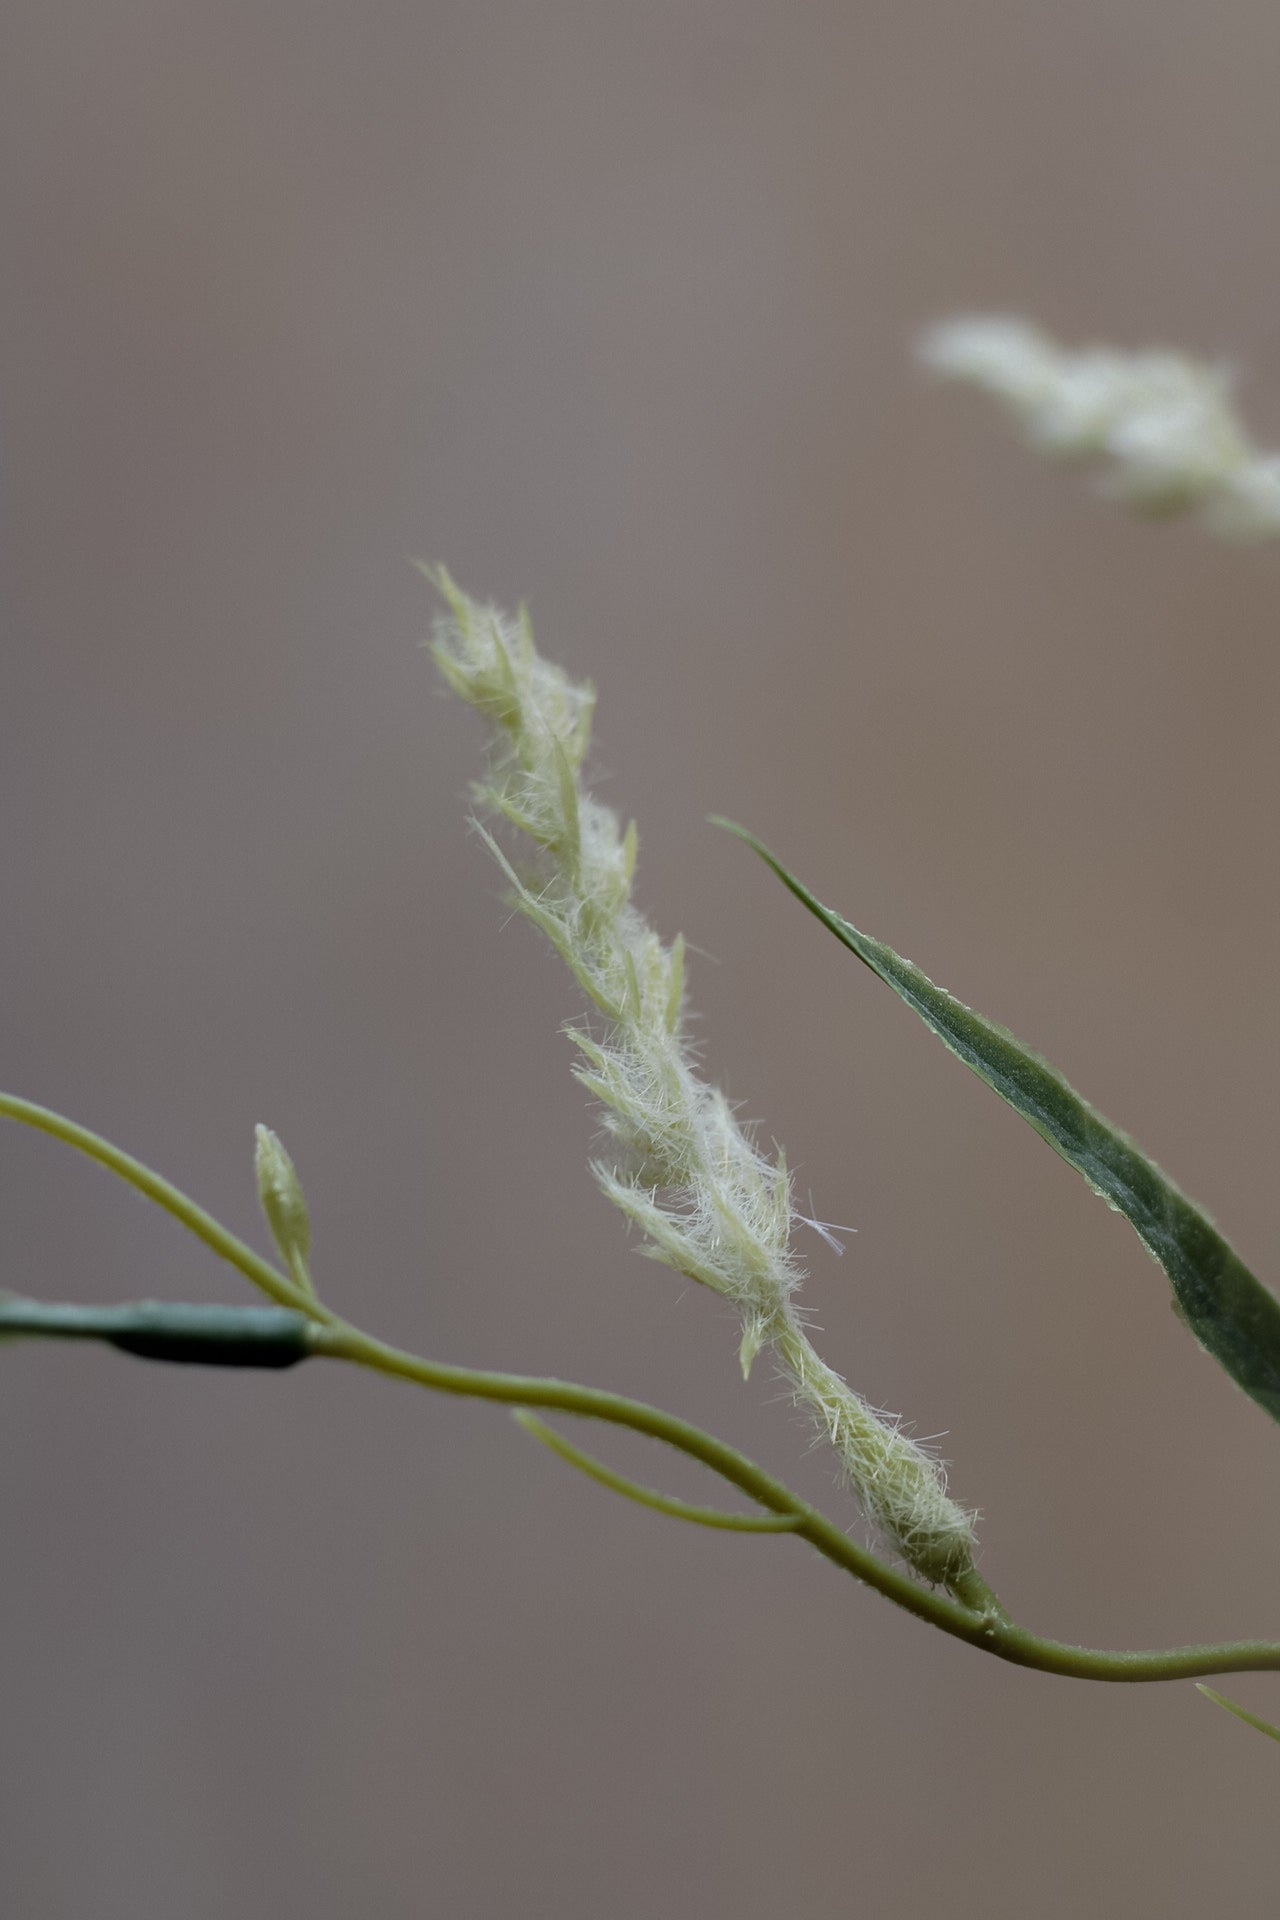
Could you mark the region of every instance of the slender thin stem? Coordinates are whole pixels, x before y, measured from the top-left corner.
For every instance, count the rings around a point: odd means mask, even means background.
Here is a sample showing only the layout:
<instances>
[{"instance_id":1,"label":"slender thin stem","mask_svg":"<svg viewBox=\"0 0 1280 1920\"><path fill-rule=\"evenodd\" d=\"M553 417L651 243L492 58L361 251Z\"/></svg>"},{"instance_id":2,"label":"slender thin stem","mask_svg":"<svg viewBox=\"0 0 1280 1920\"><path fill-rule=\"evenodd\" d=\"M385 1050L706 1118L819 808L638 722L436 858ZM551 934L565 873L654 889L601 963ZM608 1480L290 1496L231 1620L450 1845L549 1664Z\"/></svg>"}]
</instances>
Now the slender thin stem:
<instances>
[{"instance_id":1,"label":"slender thin stem","mask_svg":"<svg viewBox=\"0 0 1280 1920\"><path fill-rule=\"evenodd\" d=\"M322 1356L345 1360L437 1391L486 1399L513 1406L544 1407L629 1428L669 1445L702 1463L772 1513L795 1517L794 1534L807 1539L840 1566L914 1614L981 1645L986 1619L948 1597L917 1584L909 1575L887 1565L847 1537L813 1507L728 1444L672 1414L620 1394L553 1379L470 1369L427 1360L387 1345L341 1320L314 1327L311 1338L312 1350Z\"/></svg>"},{"instance_id":2,"label":"slender thin stem","mask_svg":"<svg viewBox=\"0 0 1280 1920\"><path fill-rule=\"evenodd\" d=\"M787 1530L802 1538L835 1565L906 1610L952 1636L1008 1662L1064 1676L1114 1682L1151 1682L1246 1670L1280 1670L1280 1643L1256 1641L1130 1652L1078 1648L1039 1636L1013 1622L983 1579L971 1572L958 1582L955 1597L924 1587L850 1539L822 1514L731 1446L672 1414L624 1396L568 1382L465 1368L423 1359L386 1344L350 1325L295 1285L156 1172L87 1129L34 1103L0 1092L0 1115L46 1132L91 1157L158 1204L271 1298L308 1316L308 1349L315 1355L342 1360L437 1391L486 1399L516 1407L544 1407L628 1428L662 1442L701 1462L772 1514L788 1519Z\"/></svg>"},{"instance_id":3,"label":"slender thin stem","mask_svg":"<svg viewBox=\"0 0 1280 1920\"><path fill-rule=\"evenodd\" d=\"M331 1322L312 1331L313 1350L436 1390L519 1406L542 1406L627 1427L661 1441L696 1459L772 1512L796 1516L793 1532L842 1569L913 1614L957 1638L1011 1663L1065 1676L1111 1682L1152 1682L1241 1670L1280 1670L1280 1643L1255 1641L1129 1652L1080 1648L1037 1635L1011 1621L984 1581L977 1577L965 1587L972 1606L924 1587L851 1540L816 1509L727 1444L671 1414L617 1394L551 1379L470 1370L425 1360L384 1344L344 1322Z\"/></svg>"},{"instance_id":4,"label":"slender thin stem","mask_svg":"<svg viewBox=\"0 0 1280 1920\"><path fill-rule=\"evenodd\" d=\"M1280 1728L1252 1713L1214 1689L1197 1682L1197 1690L1214 1703L1250 1726L1276 1741L1280 1741Z\"/></svg>"},{"instance_id":5,"label":"slender thin stem","mask_svg":"<svg viewBox=\"0 0 1280 1920\"><path fill-rule=\"evenodd\" d=\"M0 1091L0 1118L7 1118L46 1133L94 1159L165 1210L220 1257L230 1263L254 1285L282 1305L316 1314L316 1302L164 1177L92 1131L51 1110ZM322 1317L329 1318L325 1309L318 1309Z\"/></svg>"},{"instance_id":6,"label":"slender thin stem","mask_svg":"<svg viewBox=\"0 0 1280 1920\"><path fill-rule=\"evenodd\" d=\"M515 1408L512 1416L528 1433L564 1461L600 1484L630 1500L665 1515L716 1530L756 1533L794 1531L800 1523L799 1514L745 1515L697 1505L663 1494L609 1468L589 1453L575 1445L525 1408Z\"/></svg>"}]
</instances>

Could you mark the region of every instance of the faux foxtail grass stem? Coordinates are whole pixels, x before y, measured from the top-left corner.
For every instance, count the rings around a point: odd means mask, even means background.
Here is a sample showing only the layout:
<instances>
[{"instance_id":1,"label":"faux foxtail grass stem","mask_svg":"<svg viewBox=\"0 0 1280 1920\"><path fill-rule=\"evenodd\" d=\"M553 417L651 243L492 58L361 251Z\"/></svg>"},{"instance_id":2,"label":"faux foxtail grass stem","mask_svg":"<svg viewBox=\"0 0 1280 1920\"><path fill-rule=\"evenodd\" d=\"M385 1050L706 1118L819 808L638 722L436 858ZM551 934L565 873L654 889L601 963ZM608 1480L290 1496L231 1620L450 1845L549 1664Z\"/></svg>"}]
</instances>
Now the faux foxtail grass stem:
<instances>
[{"instance_id":1,"label":"faux foxtail grass stem","mask_svg":"<svg viewBox=\"0 0 1280 1920\"><path fill-rule=\"evenodd\" d=\"M674 1415L622 1395L569 1382L466 1368L429 1360L390 1346L347 1322L297 1287L161 1175L89 1130L36 1103L0 1093L0 1115L43 1131L92 1158L160 1206L270 1298L308 1316L311 1354L351 1363L435 1391L489 1400L517 1409L537 1407L624 1427L661 1442L698 1461L773 1515L837 1567L921 1620L1005 1662L1067 1677L1109 1682L1146 1683L1241 1671L1280 1670L1280 1642L1251 1641L1142 1651L1086 1649L1039 1636L1012 1620L981 1576L971 1572L955 1598L915 1581L852 1540L820 1512L733 1447ZM604 1469L594 1475L633 1498L649 1492ZM690 1507L682 1516L722 1526L727 1518ZM590 1458L563 1441L556 1450L579 1467ZM546 1437L539 1421L531 1426L537 1438ZM665 1495L646 1503L663 1505Z\"/></svg>"}]
</instances>

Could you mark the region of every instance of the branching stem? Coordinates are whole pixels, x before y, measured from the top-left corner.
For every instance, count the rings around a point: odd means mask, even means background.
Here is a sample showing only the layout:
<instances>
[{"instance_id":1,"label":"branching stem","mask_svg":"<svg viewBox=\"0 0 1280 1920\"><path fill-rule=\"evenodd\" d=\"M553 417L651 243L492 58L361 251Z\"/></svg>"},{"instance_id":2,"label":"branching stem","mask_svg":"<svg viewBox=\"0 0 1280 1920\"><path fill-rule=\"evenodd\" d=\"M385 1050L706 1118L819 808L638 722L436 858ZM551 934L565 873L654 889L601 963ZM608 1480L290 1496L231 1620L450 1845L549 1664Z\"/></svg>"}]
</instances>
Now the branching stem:
<instances>
[{"instance_id":1,"label":"branching stem","mask_svg":"<svg viewBox=\"0 0 1280 1920\"><path fill-rule=\"evenodd\" d=\"M0 1091L0 1115L50 1135L101 1164L173 1216L213 1252L239 1270L251 1283L281 1305L307 1310L314 1318L316 1303L252 1249L158 1173L92 1131L47 1108Z\"/></svg>"},{"instance_id":2,"label":"branching stem","mask_svg":"<svg viewBox=\"0 0 1280 1920\"><path fill-rule=\"evenodd\" d=\"M316 1352L362 1365L434 1390L489 1399L514 1406L545 1407L626 1427L667 1444L699 1461L773 1513L795 1517L794 1532L841 1569L911 1613L955 1637L1011 1663L1069 1677L1116 1682L1171 1680L1229 1671L1280 1670L1280 1644L1256 1641L1133 1652L1080 1648L1036 1635L1012 1621L980 1577L967 1584L965 1601L924 1587L846 1536L820 1512L729 1445L671 1414L621 1395L557 1380L465 1369L429 1361L396 1349L340 1321L316 1328L312 1342Z\"/></svg>"},{"instance_id":3,"label":"branching stem","mask_svg":"<svg viewBox=\"0 0 1280 1920\"><path fill-rule=\"evenodd\" d=\"M95 1134L60 1115L15 1096L0 1093L0 1115L48 1133L100 1163L164 1209L274 1301L308 1316L312 1354L348 1362L436 1391L490 1400L517 1408L545 1408L630 1429L677 1449L720 1475L840 1568L909 1612L954 1637L1011 1663L1069 1677L1115 1682L1151 1682L1246 1670L1280 1670L1280 1644L1255 1641L1132 1652L1079 1648L1039 1636L1012 1621L983 1579L970 1570L951 1595L926 1587L850 1539L825 1516L737 1450L676 1416L626 1396L569 1382L465 1368L422 1358L388 1345L343 1320L297 1286L159 1174Z\"/></svg>"}]
</instances>

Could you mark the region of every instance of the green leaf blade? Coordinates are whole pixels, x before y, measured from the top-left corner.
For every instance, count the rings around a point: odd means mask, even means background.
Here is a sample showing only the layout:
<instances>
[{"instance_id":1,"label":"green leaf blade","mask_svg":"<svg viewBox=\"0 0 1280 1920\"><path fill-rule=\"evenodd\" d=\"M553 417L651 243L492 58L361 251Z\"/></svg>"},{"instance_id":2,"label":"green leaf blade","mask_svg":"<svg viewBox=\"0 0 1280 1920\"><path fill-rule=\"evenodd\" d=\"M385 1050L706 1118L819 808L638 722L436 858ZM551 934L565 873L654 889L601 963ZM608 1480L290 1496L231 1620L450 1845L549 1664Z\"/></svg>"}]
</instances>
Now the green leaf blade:
<instances>
[{"instance_id":1,"label":"green leaf blade","mask_svg":"<svg viewBox=\"0 0 1280 1920\"><path fill-rule=\"evenodd\" d=\"M919 1016L932 1033L1032 1126L1107 1204L1124 1216L1170 1280L1176 1309L1196 1339L1254 1401L1280 1422L1280 1303L1246 1266L1209 1219L1129 1137L1093 1109L1053 1066L1006 1031L935 985L920 969L819 902L754 836L727 820L716 820L749 844L804 906Z\"/></svg>"}]
</instances>

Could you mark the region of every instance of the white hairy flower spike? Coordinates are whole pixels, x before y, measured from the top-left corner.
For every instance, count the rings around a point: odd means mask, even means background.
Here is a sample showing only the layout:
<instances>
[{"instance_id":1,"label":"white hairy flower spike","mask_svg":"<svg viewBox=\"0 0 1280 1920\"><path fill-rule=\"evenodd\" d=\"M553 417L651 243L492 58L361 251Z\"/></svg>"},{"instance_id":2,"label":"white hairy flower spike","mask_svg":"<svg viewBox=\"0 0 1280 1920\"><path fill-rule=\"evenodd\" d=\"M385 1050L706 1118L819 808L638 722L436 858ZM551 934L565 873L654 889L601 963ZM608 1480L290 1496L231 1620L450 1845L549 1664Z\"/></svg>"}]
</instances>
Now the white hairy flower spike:
<instances>
[{"instance_id":1,"label":"white hairy flower spike","mask_svg":"<svg viewBox=\"0 0 1280 1920\"><path fill-rule=\"evenodd\" d=\"M916 1572L931 1582L953 1585L972 1573L973 1517L948 1497L944 1469L890 1419L872 1410L813 1350L793 1299L803 1272L791 1248L792 1190L784 1155L766 1160L739 1124L723 1094L698 1077L684 1033L684 942L665 946L630 902L637 837L581 783L595 696L537 653L527 617L512 618L461 593L444 570L425 570L449 605L437 624L433 651L448 685L489 719L494 734L490 776L476 796L533 839L541 851L534 877L521 879L487 830L479 829L511 882L520 909L548 935L601 1017L595 1029L569 1031L582 1057L574 1073L602 1105L614 1151L592 1167L600 1187L645 1235L645 1253L730 1299L742 1320L741 1359L745 1376L761 1348L772 1346L795 1392L830 1438L870 1519Z\"/></svg>"},{"instance_id":2,"label":"white hairy flower spike","mask_svg":"<svg viewBox=\"0 0 1280 1920\"><path fill-rule=\"evenodd\" d=\"M1151 515L1195 509L1209 531L1234 539L1261 539L1280 536L1280 456L1261 454L1251 443L1231 408L1229 371L1165 351L1126 355L1103 347L1068 353L1024 319L1000 316L968 316L943 322L924 335L918 348L924 361L939 373L974 384L1004 402L1021 423L1031 443L1048 454L1069 459L1098 459L1104 491Z\"/></svg>"}]
</instances>

